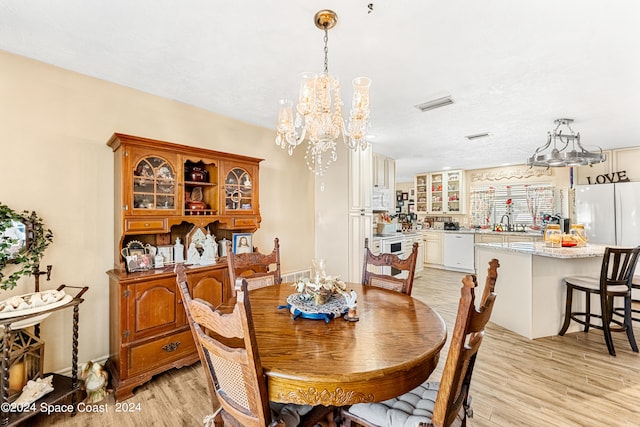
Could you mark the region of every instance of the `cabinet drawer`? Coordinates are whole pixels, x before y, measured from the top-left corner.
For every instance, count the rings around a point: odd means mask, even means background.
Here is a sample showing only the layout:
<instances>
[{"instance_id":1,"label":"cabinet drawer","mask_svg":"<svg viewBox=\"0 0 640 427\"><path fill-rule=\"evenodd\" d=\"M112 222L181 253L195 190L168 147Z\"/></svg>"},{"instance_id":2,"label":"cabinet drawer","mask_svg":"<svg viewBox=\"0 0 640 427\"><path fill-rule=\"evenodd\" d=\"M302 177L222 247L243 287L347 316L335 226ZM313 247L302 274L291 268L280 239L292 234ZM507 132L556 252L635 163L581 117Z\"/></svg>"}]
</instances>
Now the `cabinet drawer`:
<instances>
[{"instance_id":1,"label":"cabinet drawer","mask_svg":"<svg viewBox=\"0 0 640 427\"><path fill-rule=\"evenodd\" d=\"M145 233L164 232L168 232L167 222L167 218L160 218L156 219L125 219L124 223L125 229L125 233Z\"/></svg>"},{"instance_id":2,"label":"cabinet drawer","mask_svg":"<svg viewBox=\"0 0 640 427\"><path fill-rule=\"evenodd\" d=\"M130 347L129 352L129 375L134 375L154 368L165 364L197 351L196 349L191 330L189 328L185 331L174 334L146 343Z\"/></svg>"},{"instance_id":3,"label":"cabinet drawer","mask_svg":"<svg viewBox=\"0 0 640 427\"><path fill-rule=\"evenodd\" d=\"M255 218L234 218L234 222L233 220L234 227L257 227L257 219Z\"/></svg>"}]
</instances>

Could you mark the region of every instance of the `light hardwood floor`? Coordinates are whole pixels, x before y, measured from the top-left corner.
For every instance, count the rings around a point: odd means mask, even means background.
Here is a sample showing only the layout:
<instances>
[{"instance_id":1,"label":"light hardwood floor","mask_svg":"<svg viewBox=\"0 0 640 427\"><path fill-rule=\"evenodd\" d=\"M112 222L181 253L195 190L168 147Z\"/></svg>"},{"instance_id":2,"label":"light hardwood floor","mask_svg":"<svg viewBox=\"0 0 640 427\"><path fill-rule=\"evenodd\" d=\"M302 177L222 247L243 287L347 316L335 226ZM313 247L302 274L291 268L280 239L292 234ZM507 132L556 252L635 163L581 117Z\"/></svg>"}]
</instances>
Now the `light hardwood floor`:
<instances>
[{"instance_id":1,"label":"light hardwood floor","mask_svg":"<svg viewBox=\"0 0 640 427\"><path fill-rule=\"evenodd\" d=\"M640 426L640 354L632 352L624 334L613 334L617 357L609 356L601 331L594 330L586 334L581 332L539 339L532 341L490 323L476 363L471 390L473 401L474 415L469 424L474 427L505 426ZM208 392L201 368L198 364L191 367L175 369L158 376L152 381L136 389L135 396L126 402L140 405L140 412L116 413L112 395L107 401L108 412L100 414L38 416L29 425L41 427L55 425L74 427L87 426L201 426L203 416L210 412ZM454 322L463 274L426 268L422 275L414 281L413 295L435 308L443 316L450 331ZM433 375L434 380L439 379L446 357L448 342L443 351L438 368ZM495 304L500 304L500 289L510 285L501 281L499 275L496 287L497 299ZM640 341L640 324L634 330Z\"/></svg>"}]
</instances>

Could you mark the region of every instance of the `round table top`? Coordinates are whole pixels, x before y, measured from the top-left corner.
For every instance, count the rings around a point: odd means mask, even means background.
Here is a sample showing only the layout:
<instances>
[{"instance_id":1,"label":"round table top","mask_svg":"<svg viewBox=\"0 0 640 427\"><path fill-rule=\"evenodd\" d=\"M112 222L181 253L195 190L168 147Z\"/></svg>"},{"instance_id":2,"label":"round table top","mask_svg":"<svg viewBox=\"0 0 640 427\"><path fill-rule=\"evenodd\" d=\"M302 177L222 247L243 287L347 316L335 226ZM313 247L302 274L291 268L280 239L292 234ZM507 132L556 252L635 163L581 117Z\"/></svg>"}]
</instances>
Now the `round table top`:
<instances>
[{"instance_id":1,"label":"round table top","mask_svg":"<svg viewBox=\"0 0 640 427\"><path fill-rule=\"evenodd\" d=\"M300 318L294 319L289 310L277 308L286 304L287 296L297 291L290 283L252 290L249 295L261 362L268 378L269 397L271 401L317 405L335 405L339 406L361 402L380 401L408 392L426 380L437 365L439 354L446 340L446 326L441 316L426 304L405 294L349 282L348 289L354 289L358 295L357 308L358 322L347 321L340 317L329 321Z\"/></svg>"}]
</instances>

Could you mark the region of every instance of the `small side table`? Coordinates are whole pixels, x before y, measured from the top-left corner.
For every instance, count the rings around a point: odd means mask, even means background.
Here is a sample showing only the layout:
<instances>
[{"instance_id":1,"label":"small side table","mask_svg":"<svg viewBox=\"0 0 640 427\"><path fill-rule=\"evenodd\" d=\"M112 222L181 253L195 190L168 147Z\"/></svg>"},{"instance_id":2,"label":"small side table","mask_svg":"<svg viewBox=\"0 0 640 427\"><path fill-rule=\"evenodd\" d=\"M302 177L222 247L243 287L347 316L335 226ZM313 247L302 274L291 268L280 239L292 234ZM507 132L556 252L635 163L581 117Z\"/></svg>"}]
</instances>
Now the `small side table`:
<instances>
[{"instance_id":1,"label":"small side table","mask_svg":"<svg viewBox=\"0 0 640 427\"><path fill-rule=\"evenodd\" d=\"M80 386L78 379L78 341L79 319L79 305L84 301L82 297L89 287L78 287L62 285L56 290L74 289L78 290L72 300L65 304L48 310L44 310L37 313L4 319L0 319L0 325L5 326L2 334L3 344L1 358L1 371L3 379L3 385L1 391L3 409L9 402L9 370L10 340L12 331L11 324L48 313L73 307L72 354L72 364L71 377L52 373L43 374L43 378L53 374L53 391L34 402L36 411L9 412L3 410L0 419L0 426L13 426L39 413L41 403L54 404L61 401L71 395L75 415L75 405ZM35 328L36 334L39 335L39 323Z\"/></svg>"}]
</instances>

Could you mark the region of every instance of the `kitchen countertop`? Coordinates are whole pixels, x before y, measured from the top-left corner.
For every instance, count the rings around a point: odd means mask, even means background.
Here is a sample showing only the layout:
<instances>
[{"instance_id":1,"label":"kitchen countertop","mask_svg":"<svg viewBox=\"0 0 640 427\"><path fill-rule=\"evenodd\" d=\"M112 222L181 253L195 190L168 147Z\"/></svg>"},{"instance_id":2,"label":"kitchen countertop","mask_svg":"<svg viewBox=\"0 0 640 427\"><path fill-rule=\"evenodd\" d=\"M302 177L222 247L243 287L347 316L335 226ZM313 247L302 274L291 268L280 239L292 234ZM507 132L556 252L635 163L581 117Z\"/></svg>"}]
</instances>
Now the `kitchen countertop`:
<instances>
[{"instance_id":1,"label":"kitchen countertop","mask_svg":"<svg viewBox=\"0 0 640 427\"><path fill-rule=\"evenodd\" d=\"M372 235L374 241L384 239L399 238L401 237L412 238L420 236L417 230L411 230L413 231L398 232L394 233L380 234L373 234L373 237Z\"/></svg>"},{"instance_id":2,"label":"kitchen countertop","mask_svg":"<svg viewBox=\"0 0 640 427\"><path fill-rule=\"evenodd\" d=\"M543 236L541 232L517 232L495 231L487 229L479 229L465 228L457 230L448 230L428 228L428 229L406 231L386 234L373 234L373 240L377 240L396 237L417 237L421 232L432 233L445 233L468 234L486 234L495 235L518 236L526 236L541 237Z\"/></svg>"},{"instance_id":3,"label":"kitchen countertop","mask_svg":"<svg viewBox=\"0 0 640 427\"><path fill-rule=\"evenodd\" d=\"M589 244L584 247L577 247L555 248L547 247L544 242L519 242L517 243L476 243L474 247L527 254L547 257L568 259L569 258L586 258L603 256L606 245L594 244Z\"/></svg>"},{"instance_id":4,"label":"kitchen countertop","mask_svg":"<svg viewBox=\"0 0 640 427\"><path fill-rule=\"evenodd\" d=\"M416 230L416 232L422 231L423 232L455 233L462 234L491 234L500 235L523 236L538 236L542 237L542 232L521 232L495 231L487 229L475 229L465 228L458 230L443 230L428 228L429 229Z\"/></svg>"}]
</instances>

